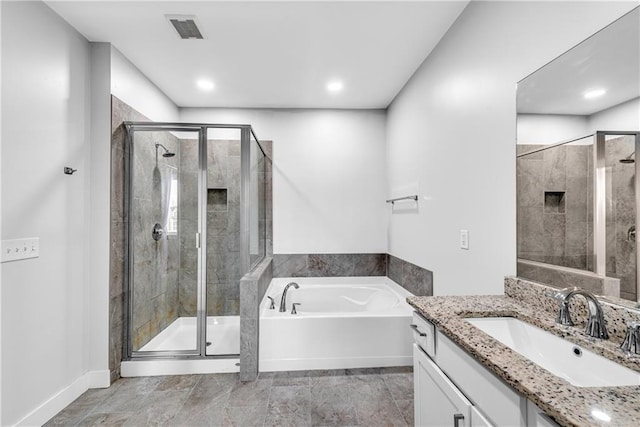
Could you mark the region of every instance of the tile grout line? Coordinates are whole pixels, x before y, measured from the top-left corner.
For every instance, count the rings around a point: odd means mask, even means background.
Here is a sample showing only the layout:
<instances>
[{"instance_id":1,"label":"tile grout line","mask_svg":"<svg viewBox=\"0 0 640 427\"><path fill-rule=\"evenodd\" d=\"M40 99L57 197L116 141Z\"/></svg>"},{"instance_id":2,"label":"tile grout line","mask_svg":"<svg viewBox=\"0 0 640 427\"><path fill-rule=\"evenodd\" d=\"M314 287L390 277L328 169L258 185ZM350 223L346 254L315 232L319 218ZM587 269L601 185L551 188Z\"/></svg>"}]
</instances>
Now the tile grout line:
<instances>
[{"instance_id":1,"label":"tile grout line","mask_svg":"<svg viewBox=\"0 0 640 427\"><path fill-rule=\"evenodd\" d=\"M273 387L273 378L271 379L272 381L270 388L269 386L268 395L269 393L267 400L266 409L264 414L264 418L262 424L263 427L266 427L267 417L269 413L269 407L271 400L271 391Z\"/></svg>"},{"instance_id":2,"label":"tile grout line","mask_svg":"<svg viewBox=\"0 0 640 427\"><path fill-rule=\"evenodd\" d=\"M392 400L402 419L408 427L409 423L407 419L406 419L405 415L398 405L397 401L391 392L390 393L391 397ZM387 382L384 376L382 377L383 381L389 390L390 391Z\"/></svg>"},{"instance_id":3,"label":"tile grout line","mask_svg":"<svg viewBox=\"0 0 640 427\"><path fill-rule=\"evenodd\" d=\"M191 388L189 392L182 403L178 409L174 414L167 422L168 423L174 419L181 412L189 398L192 394L198 384L203 380L204 376L205 375L200 375L200 377Z\"/></svg>"}]
</instances>

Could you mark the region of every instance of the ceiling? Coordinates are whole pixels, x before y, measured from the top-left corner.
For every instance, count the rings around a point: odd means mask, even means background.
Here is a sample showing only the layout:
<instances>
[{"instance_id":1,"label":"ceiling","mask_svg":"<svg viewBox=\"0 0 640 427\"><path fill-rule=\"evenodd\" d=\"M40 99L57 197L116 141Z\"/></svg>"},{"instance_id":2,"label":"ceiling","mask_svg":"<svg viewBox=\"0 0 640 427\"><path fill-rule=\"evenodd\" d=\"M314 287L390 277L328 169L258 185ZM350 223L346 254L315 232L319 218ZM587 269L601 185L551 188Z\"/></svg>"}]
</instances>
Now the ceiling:
<instances>
[{"instance_id":1,"label":"ceiling","mask_svg":"<svg viewBox=\"0 0 640 427\"><path fill-rule=\"evenodd\" d=\"M518 113L547 114L590 115L640 96L640 8L636 8L632 11L521 81L518 85L517 108ZM585 100L584 93L598 88L606 90L604 96Z\"/></svg>"},{"instance_id":2,"label":"ceiling","mask_svg":"<svg viewBox=\"0 0 640 427\"><path fill-rule=\"evenodd\" d=\"M47 1L48 5L90 41L111 43L180 107L336 108L386 108L461 13L469 1L287 1L283 2L205 1ZM164 15L194 15L205 40L181 40ZM211 92L198 89L195 82L202 78L213 80L215 87ZM345 88L333 94L325 87L330 80L340 80Z\"/></svg>"}]
</instances>

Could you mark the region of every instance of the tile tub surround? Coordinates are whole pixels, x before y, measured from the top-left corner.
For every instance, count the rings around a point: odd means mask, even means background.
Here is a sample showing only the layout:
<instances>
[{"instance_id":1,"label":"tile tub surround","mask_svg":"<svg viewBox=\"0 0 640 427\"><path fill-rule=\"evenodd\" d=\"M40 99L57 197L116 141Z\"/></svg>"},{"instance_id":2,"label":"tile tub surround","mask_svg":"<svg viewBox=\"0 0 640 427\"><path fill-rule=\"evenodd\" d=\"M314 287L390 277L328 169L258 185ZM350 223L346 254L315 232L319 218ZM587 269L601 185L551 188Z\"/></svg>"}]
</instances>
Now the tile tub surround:
<instances>
[{"instance_id":1,"label":"tile tub surround","mask_svg":"<svg viewBox=\"0 0 640 427\"><path fill-rule=\"evenodd\" d=\"M465 317L486 317L507 316L519 318L635 370L640 371L640 357L626 357L619 349L625 326L625 320L633 318L640 319L640 313L613 306L603 302L607 324L612 339L594 341L585 336L581 323L587 314L581 297L574 298L576 306L572 310L572 316L578 327L561 327L555 323L556 303L543 295L552 288L515 278L506 278L505 283L505 296L479 296L411 297L407 300L415 309L432 322L447 336L509 385L533 402L561 425L574 426L601 425L591 414L592 408L597 408L612 416L611 425L640 425L640 386L579 388L574 386L534 364L465 321Z\"/></svg>"},{"instance_id":2,"label":"tile tub surround","mask_svg":"<svg viewBox=\"0 0 640 427\"><path fill-rule=\"evenodd\" d=\"M358 276L387 276L414 295L423 295L427 296L433 294L433 272L388 254L274 254L274 277L325 277Z\"/></svg>"},{"instance_id":3,"label":"tile tub surround","mask_svg":"<svg viewBox=\"0 0 640 427\"><path fill-rule=\"evenodd\" d=\"M387 254L387 276L416 296L429 296L433 295L433 272L413 264L391 255Z\"/></svg>"},{"instance_id":4,"label":"tile tub surround","mask_svg":"<svg viewBox=\"0 0 640 427\"><path fill-rule=\"evenodd\" d=\"M274 254L274 277L330 277L353 276L386 276L386 263L385 254Z\"/></svg>"},{"instance_id":5,"label":"tile tub surround","mask_svg":"<svg viewBox=\"0 0 640 427\"><path fill-rule=\"evenodd\" d=\"M258 361L259 323L259 305L273 277L273 263L271 257L267 257L240 280L240 381L252 381L256 379L258 375Z\"/></svg>"}]
</instances>

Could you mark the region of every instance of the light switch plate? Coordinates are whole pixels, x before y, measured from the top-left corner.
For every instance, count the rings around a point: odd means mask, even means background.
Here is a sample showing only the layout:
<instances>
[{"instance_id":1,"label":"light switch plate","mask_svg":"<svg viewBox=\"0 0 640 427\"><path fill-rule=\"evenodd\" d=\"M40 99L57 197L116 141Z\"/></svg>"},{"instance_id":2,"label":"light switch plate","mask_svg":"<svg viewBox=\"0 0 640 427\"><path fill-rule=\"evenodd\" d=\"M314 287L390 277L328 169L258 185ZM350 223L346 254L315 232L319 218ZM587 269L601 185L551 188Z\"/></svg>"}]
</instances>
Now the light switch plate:
<instances>
[{"instance_id":1,"label":"light switch plate","mask_svg":"<svg viewBox=\"0 0 640 427\"><path fill-rule=\"evenodd\" d=\"M35 237L36 238L27 238L6 240L2 240L1 247L1 262L7 262L40 257L39 256L39 238Z\"/></svg>"}]
</instances>

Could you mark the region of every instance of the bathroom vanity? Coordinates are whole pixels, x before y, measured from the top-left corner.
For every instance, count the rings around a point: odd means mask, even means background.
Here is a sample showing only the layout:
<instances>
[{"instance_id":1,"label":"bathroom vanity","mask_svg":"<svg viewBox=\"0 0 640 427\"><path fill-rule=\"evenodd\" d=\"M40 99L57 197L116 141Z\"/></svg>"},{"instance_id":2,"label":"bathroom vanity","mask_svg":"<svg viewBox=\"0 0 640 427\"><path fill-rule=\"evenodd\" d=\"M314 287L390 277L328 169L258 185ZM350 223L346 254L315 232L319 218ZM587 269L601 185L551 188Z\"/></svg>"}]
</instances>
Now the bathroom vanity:
<instances>
[{"instance_id":1,"label":"bathroom vanity","mask_svg":"<svg viewBox=\"0 0 640 427\"><path fill-rule=\"evenodd\" d=\"M413 318L414 348L415 426L533 426L640 425L640 379L635 379L640 367L640 356L630 356L619 349L626 330L626 322L638 320L639 312L602 301L605 317L611 336L610 340L598 340L585 336L582 324L586 315L584 300L577 300L571 304L576 327L559 326L554 322L558 304L546 296L552 288L515 278L506 278L504 296L410 297L408 301L416 311ZM568 343L577 366L587 359L578 360L584 353L597 357L602 356L631 373L625 386L612 385L606 382L611 380L606 372L595 383L602 380L604 385L578 386L552 373L518 353L475 326L466 318L512 317L558 336Z\"/></svg>"}]
</instances>

